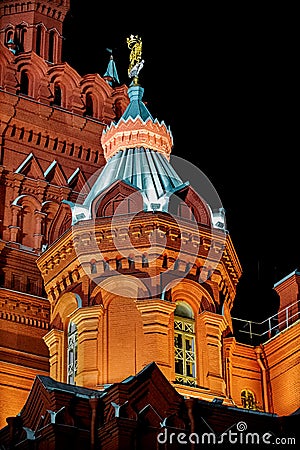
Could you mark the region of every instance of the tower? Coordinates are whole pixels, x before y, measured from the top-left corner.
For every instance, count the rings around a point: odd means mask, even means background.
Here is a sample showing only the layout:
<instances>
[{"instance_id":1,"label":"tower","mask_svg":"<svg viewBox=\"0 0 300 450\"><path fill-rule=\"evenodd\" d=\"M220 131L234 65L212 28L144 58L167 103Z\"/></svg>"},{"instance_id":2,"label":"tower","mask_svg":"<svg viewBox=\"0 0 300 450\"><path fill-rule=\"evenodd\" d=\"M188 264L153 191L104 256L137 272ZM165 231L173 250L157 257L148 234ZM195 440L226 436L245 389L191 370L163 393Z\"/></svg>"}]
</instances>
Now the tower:
<instances>
[{"instance_id":1,"label":"tower","mask_svg":"<svg viewBox=\"0 0 300 450\"><path fill-rule=\"evenodd\" d=\"M1 162L2 166L1 197L1 334L0 389L1 413L0 446L46 449L73 447L112 450L151 449L165 444L157 440L162 431L171 432L179 447L184 434L192 436L191 445L208 436L206 424L217 432L208 434L213 443L229 429L242 433L246 428L257 435L289 431L297 419L299 367L296 344L299 339L299 308L290 297L298 295L298 270L275 286L282 296L279 317L287 317L286 324L269 330L268 340L260 345L246 345L235 339L231 313L241 269L225 220L221 202L210 202L210 196L196 182L190 166L182 172L183 159L177 164L171 153L173 142L171 130L153 116L144 102L139 74L142 68L141 41L138 36L130 36L127 41L130 51L129 88L119 85L112 57L103 78L96 74L81 77L66 63L52 64L33 52L13 52L1 43ZM292 388L286 393L286 379Z\"/></svg>"},{"instance_id":2,"label":"tower","mask_svg":"<svg viewBox=\"0 0 300 450\"><path fill-rule=\"evenodd\" d=\"M88 74L82 77L67 63L61 61L63 21L69 8L69 1L54 1L25 2L1 1L0 36L0 127L1 139L0 162L1 183L0 192L0 299L1 308L0 327L1 350L0 361L0 408L1 424L6 423L4 418L20 409L28 394L33 380L38 373L45 375L49 374L48 350L42 339L49 327L50 306L43 287L43 282L36 261L40 254L71 226L71 217L69 208L61 203L63 199L75 201L80 193L83 198L86 193L83 188L97 166L99 169L104 163L103 151L99 138L105 126L126 108L127 102L126 88L95 74Z\"/></svg>"},{"instance_id":3,"label":"tower","mask_svg":"<svg viewBox=\"0 0 300 450\"><path fill-rule=\"evenodd\" d=\"M163 123L154 118L143 101L144 88L138 83L142 60L137 48L141 43L137 36L130 36L129 41L131 50L136 58L129 70L132 80L128 90L129 104L120 119L111 123L103 132L101 139L106 163L94 181L90 191L83 202L62 201L71 207L73 227L45 251L37 261L51 306L51 329L44 337L50 356L50 376L60 382L69 382L94 389L101 388L136 374L154 361L177 390L185 395L200 395L208 400L219 396L228 402L222 364L222 339L232 331L229 312L233 304L237 282L241 274L240 265L225 224L223 209L214 211L195 189L175 171L170 161L173 140L171 130Z\"/></svg>"},{"instance_id":4,"label":"tower","mask_svg":"<svg viewBox=\"0 0 300 450\"><path fill-rule=\"evenodd\" d=\"M1 43L7 47L15 54L34 51L38 55L50 63L61 63L62 51L63 34L62 36L63 23L70 6L70 0L33 1L21 3L13 0L3 0L0 5L0 36Z\"/></svg>"}]
</instances>

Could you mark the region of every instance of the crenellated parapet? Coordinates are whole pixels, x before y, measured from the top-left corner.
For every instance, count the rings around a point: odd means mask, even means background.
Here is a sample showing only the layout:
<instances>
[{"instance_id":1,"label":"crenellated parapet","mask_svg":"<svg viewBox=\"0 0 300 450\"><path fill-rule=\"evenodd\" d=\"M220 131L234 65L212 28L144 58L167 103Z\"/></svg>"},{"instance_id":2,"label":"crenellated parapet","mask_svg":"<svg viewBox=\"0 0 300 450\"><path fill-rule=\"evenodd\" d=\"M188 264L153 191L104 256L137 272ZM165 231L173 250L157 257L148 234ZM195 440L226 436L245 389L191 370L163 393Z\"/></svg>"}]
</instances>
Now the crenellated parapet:
<instances>
[{"instance_id":1,"label":"crenellated parapet","mask_svg":"<svg viewBox=\"0 0 300 450\"><path fill-rule=\"evenodd\" d=\"M154 121L148 120L145 122L138 118L134 120L129 118L127 121L120 120L117 126L113 123L103 132L101 140L104 151L104 155L107 160L119 151L129 148L142 147L146 147L163 154L169 159L173 144L173 140L171 132L167 128L164 122L160 123L156 120Z\"/></svg>"}]
</instances>

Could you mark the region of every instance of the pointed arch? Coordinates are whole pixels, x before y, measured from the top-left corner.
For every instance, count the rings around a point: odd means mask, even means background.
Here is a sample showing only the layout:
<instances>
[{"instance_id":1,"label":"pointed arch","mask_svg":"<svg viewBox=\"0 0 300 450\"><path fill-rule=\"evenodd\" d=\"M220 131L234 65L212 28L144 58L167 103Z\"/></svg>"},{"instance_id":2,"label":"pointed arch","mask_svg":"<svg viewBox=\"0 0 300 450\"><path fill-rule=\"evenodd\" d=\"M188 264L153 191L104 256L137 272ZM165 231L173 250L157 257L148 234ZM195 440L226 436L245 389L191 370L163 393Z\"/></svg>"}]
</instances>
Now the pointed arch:
<instances>
[{"instance_id":1,"label":"pointed arch","mask_svg":"<svg viewBox=\"0 0 300 450\"><path fill-rule=\"evenodd\" d=\"M53 201L46 201L42 204L42 208L41 210L45 215L45 219L44 219L41 233L43 237L42 240L42 245L44 245L48 246L49 244L49 235L52 223L56 215L59 208L59 204Z\"/></svg>"},{"instance_id":2,"label":"pointed arch","mask_svg":"<svg viewBox=\"0 0 300 450\"><path fill-rule=\"evenodd\" d=\"M127 214L139 212L143 210L143 200L141 194L133 187L122 181L116 181L115 183L93 200L91 207L92 217L107 217L112 216L115 214Z\"/></svg>"},{"instance_id":3,"label":"pointed arch","mask_svg":"<svg viewBox=\"0 0 300 450\"><path fill-rule=\"evenodd\" d=\"M49 227L48 235L46 237L48 245L52 244L55 241L61 236L69 229L71 228L72 224L72 215L69 206L65 204L61 203L58 209L52 222Z\"/></svg>"},{"instance_id":4,"label":"pointed arch","mask_svg":"<svg viewBox=\"0 0 300 450\"><path fill-rule=\"evenodd\" d=\"M203 225L210 226L211 224L211 215L210 210L207 204L195 190L190 186L188 186L170 196L169 209L171 213L188 220L193 220L194 217L198 224L199 223Z\"/></svg>"}]
</instances>

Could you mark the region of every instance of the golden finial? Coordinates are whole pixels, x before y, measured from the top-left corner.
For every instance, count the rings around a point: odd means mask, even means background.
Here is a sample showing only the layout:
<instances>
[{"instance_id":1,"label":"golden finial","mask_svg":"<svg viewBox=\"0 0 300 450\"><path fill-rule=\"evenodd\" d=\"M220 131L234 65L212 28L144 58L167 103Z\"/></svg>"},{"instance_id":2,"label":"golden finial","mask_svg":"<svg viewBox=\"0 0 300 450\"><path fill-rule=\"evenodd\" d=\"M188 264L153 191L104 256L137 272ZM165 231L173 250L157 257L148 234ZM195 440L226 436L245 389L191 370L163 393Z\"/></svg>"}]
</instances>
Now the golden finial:
<instances>
[{"instance_id":1,"label":"golden finial","mask_svg":"<svg viewBox=\"0 0 300 450\"><path fill-rule=\"evenodd\" d=\"M129 78L133 78L133 84L136 85L138 84L138 75L143 66L144 62L144 60L142 60L142 42L141 38L137 35L131 35L127 40L128 47L130 50L130 57L129 55L130 62L129 66L128 71Z\"/></svg>"}]
</instances>

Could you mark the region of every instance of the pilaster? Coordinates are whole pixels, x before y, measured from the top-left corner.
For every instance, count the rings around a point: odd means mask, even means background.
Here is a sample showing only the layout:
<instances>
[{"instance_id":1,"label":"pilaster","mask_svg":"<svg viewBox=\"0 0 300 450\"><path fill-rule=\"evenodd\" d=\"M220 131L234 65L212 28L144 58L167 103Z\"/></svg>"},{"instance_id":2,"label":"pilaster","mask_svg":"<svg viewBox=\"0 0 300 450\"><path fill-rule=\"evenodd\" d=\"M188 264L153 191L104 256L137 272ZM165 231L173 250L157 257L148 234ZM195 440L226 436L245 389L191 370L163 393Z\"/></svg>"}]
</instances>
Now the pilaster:
<instances>
[{"instance_id":1,"label":"pilaster","mask_svg":"<svg viewBox=\"0 0 300 450\"><path fill-rule=\"evenodd\" d=\"M78 335L78 363L76 379L76 384L86 387L95 388L99 382L99 357L98 346L99 324L100 319L104 312L104 308L100 305L98 306L86 307L77 309L76 311L69 316L71 321L76 324Z\"/></svg>"},{"instance_id":2,"label":"pilaster","mask_svg":"<svg viewBox=\"0 0 300 450\"><path fill-rule=\"evenodd\" d=\"M144 364L146 365L154 361L155 361L168 379L171 377L172 362L170 357L171 353L170 348L170 317L176 308L176 304L164 300L156 299L151 300L137 300L136 305L141 314L143 323L144 340L145 350L144 352L145 356Z\"/></svg>"},{"instance_id":3,"label":"pilaster","mask_svg":"<svg viewBox=\"0 0 300 450\"><path fill-rule=\"evenodd\" d=\"M50 358L49 357L50 369L50 377L60 382L64 382L63 365L63 351L64 347L63 345L64 335L64 331L56 329L52 329L42 338L48 347Z\"/></svg>"},{"instance_id":4,"label":"pilaster","mask_svg":"<svg viewBox=\"0 0 300 450\"><path fill-rule=\"evenodd\" d=\"M201 383L212 392L218 395L226 395L226 387L223 373L222 356L222 334L228 326L226 319L222 316L208 311L205 311L199 315L197 326L199 330L198 344L202 349L203 353L202 361L206 361L205 367L202 367L202 378Z\"/></svg>"}]
</instances>

